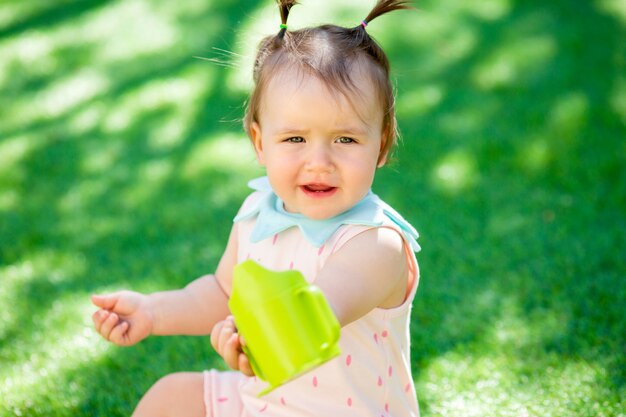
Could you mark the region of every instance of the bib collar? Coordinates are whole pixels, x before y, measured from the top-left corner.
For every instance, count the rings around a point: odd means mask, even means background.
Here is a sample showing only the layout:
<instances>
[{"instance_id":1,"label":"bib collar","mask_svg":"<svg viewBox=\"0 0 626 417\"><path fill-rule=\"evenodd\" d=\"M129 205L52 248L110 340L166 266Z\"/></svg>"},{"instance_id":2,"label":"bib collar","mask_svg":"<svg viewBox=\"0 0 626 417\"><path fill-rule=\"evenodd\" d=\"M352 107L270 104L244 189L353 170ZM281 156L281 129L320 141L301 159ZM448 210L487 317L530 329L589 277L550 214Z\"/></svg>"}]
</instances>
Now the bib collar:
<instances>
[{"instance_id":1,"label":"bib collar","mask_svg":"<svg viewBox=\"0 0 626 417\"><path fill-rule=\"evenodd\" d=\"M248 186L260 193L259 198L243 210L234 219L234 223L257 217L256 223L251 234L251 240L255 243L268 238L292 227L298 227L307 241L315 247L321 247L342 225L360 225L376 227L384 225L385 218L392 220L401 230L406 241L410 244L413 251L417 252L421 249L416 240L419 236L416 230L393 209L370 190L366 196L354 206L348 210L331 218L319 220L311 219L301 214L287 212L284 208L284 203L274 192L267 177L260 177L249 182Z\"/></svg>"}]
</instances>

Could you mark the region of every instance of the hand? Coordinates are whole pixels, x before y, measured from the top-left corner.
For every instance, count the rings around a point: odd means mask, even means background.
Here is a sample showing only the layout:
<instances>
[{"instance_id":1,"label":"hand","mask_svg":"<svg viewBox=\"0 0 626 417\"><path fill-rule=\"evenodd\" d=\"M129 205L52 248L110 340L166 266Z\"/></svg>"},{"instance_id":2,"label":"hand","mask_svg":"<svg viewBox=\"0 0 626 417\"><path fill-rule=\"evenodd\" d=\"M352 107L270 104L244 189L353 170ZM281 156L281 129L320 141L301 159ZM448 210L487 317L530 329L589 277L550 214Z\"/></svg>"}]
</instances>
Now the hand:
<instances>
[{"instance_id":1,"label":"hand","mask_svg":"<svg viewBox=\"0 0 626 417\"><path fill-rule=\"evenodd\" d=\"M217 323L214 327L211 334L211 343L216 352L223 357L227 365L231 368L239 371L248 376L253 376L255 375L252 369L248 358L241 348L244 344L243 338L237 333L233 316L229 316L224 320Z\"/></svg>"},{"instance_id":2,"label":"hand","mask_svg":"<svg viewBox=\"0 0 626 417\"><path fill-rule=\"evenodd\" d=\"M154 324L154 320L153 313L148 305L148 296L136 292L128 291L122 291L105 295L93 295L91 298L93 304L101 308L92 315L94 325L98 333L107 340L119 346L129 346L137 343L151 334Z\"/></svg>"}]
</instances>

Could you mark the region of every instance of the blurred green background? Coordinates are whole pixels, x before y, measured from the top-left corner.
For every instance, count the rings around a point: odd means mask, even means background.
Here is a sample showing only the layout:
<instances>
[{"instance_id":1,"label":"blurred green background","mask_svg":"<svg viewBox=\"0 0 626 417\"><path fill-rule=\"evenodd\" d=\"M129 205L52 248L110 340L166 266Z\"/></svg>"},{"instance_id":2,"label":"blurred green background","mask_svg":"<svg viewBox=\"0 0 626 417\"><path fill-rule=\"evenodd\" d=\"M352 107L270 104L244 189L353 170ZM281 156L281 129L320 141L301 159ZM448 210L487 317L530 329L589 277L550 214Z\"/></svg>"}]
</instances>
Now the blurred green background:
<instances>
[{"instance_id":1,"label":"blurred green background","mask_svg":"<svg viewBox=\"0 0 626 417\"><path fill-rule=\"evenodd\" d=\"M465 0L422 0L418 12L398 12L373 22L368 29L389 53L398 90L398 116L403 138L393 164L379 171L374 188L420 230L422 280L414 306L412 328L413 369L423 416L625 416L626 390L626 3L622 0ZM106 344L91 328L89 294L125 288L150 291L182 287L197 276L213 271L224 247L233 216L247 193L246 180L261 174L240 124L254 49L260 37L278 31L279 18L272 0L171 1L149 0L1 0L0 5L0 416L128 416L141 395L161 376L174 371L224 367L204 337L154 337L128 349ZM374 1L305 0L291 12L290 28L329 22L356 26Z\"/></svg>"}]
</instances>

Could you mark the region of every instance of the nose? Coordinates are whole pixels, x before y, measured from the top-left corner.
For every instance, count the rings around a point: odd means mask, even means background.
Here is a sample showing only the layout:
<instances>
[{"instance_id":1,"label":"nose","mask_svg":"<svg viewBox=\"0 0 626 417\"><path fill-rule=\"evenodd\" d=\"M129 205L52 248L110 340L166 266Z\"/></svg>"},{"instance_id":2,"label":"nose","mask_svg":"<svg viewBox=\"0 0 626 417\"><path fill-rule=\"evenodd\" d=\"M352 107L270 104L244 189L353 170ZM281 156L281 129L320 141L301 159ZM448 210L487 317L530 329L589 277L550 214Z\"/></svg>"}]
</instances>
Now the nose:
<instances>
[{"instance_id":1,"label":"nose","mask_svg":"<svg viewBox=\"0 0 626 417\"><path fill-rule=\"evenodd\" d=\"M306 170L310 172L321 173L332 173L335 169L335 168L332 156L332 151L326 144L312 145L307 154L305 165Z\"/></svg>"}]
</instances>

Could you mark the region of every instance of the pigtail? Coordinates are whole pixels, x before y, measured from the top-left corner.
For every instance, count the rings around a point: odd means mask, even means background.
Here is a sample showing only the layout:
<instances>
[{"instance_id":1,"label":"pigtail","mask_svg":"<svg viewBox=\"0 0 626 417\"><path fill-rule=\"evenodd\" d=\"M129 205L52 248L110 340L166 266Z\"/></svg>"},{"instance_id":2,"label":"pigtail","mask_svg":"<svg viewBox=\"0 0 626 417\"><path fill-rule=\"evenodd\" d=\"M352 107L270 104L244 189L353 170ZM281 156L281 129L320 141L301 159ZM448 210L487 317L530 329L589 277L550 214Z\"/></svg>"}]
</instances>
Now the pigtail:
<instances>
[{"instance_id":1,"label":"pigtail","mask_svg":"<svg viewBox=\"0 0 626 417\"><path fill-rule=\"evenodd\" d=\"M388 60L383 50L377 43L368 33L366 28L371 21L380 16L395 10L408 9L415 9L410 4L410 0L377 0L375 5L364 20L357 26L347 30L348 41L354 49L363 51L385 70L387 77L389 73L389 65Z\"/></svg>"},{"instance_id":2,"label":"pigtail","mask_svg":"<svg viewBox=\"0 0 626 417\"><path fill-rule=\"evenodd\" d=\"M277 0L279 7L281 18L280 33L279 31L278 38L281 39L284 37L287 29L287 22L290 10L293 6L297 4L297 0Z\"/></svg>"},{"instance_id":3,"label":"pigtail","mask_svg":"<svg viewBox=\"0 0 626 417\"><path fill-rule=\"evenodd\" d=\"M377 49L379 49L367 32L366 28L371 21L382 15L396 10L407 9L414 9L414 7L410 5L410 0L378 0L365 19L363 19L359 25L349 30L350 36L355 47L364 49L370 54L374 56L377 61L381 58L382 50L378 51Z\"/></svg>"},{"instance_id":4,"label":"pigtail","mask_svg":"<svg viewBox=\"0 0 626 417\"><path fill-rule=\"evenodd\" d=\"M406 0L378 0L375 6L370 12L363 22L359 27L365 28L371 21L380 16L395 10L406 9L415 9L410 5L410 1Z\"/></svg>"}]
</instances>

